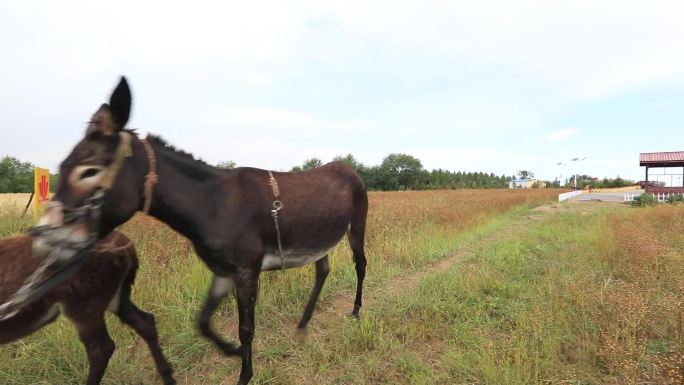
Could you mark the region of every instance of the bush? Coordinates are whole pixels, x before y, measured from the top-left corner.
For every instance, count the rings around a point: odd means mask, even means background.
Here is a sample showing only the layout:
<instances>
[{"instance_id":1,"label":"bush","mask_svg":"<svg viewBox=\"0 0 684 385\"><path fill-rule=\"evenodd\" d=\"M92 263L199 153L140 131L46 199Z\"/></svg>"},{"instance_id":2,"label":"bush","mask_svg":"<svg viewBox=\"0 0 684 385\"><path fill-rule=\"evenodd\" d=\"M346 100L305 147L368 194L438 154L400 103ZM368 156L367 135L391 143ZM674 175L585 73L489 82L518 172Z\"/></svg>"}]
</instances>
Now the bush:
<instances>
[{"instance_id":1,"label":"bush","mask_svg":"<svg viewBox=\"0 0 684 385\"><path fill-rule=\"evenodd\" d=\"M679 193L675 193L668 196L667 201L668 203L673 204L684 201L684 197L683 195Z\"/></svg>"},{"instance_id":2,"label":"bush","mask_svg":"<svg viewBox=\"0 0 684 385\"><path fill-rule=\"evenodd\" d=\"M637 197L631 202L632 206L639 207L652 206L656 203L656 199L653 195L648 193L644 193Z\"/></svg>"}]
</instances>

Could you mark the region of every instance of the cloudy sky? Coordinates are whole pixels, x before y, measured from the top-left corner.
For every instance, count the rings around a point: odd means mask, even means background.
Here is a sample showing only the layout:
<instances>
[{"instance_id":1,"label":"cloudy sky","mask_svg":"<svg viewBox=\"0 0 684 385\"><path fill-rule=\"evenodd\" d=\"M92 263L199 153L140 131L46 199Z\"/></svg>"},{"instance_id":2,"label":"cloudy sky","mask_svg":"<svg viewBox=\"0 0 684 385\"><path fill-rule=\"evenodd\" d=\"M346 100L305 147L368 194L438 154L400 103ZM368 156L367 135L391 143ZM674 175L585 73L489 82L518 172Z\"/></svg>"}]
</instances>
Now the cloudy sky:
<instances>
[{"instance_id":1,"label":"cloudy sky","mask_svg":"<svg viewBox=\"0 0 684 385\"><path fill-rule=\"evenodd\" d=\"M284 170L313 156L329 161L334 155L352 153L366 164L378 164L390 152L409 153L421 159L425 167L512 174L526 168L547 179L577 171L591 175L643 179L638 163L639 152L684 150L684 2L571 1L381 1L175 2L169 1L49 2L27 1L0 1L0 156L9 154L54 169L84 133L85 123L100 103L107 100L120 75L127 75L133 91L134 103L130 127L157 134L211 163L232 159L241 165ZM569 160L574 157L588 158L574 166Z\"/></svg>"}]
</instances>

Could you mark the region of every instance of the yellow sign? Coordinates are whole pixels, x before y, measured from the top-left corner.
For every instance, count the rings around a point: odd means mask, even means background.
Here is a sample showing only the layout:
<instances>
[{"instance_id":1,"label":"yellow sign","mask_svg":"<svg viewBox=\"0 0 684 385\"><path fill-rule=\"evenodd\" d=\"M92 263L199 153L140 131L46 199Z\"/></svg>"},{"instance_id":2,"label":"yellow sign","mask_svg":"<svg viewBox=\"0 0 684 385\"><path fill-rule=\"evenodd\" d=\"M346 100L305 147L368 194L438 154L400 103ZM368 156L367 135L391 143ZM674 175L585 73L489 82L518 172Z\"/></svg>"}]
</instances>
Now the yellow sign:
<instances>
[{"instance_id":1,"label":"yellow sign","mask_svg":"<svg viewBox=\"0 0 684 385\"><path fill-rule=\"evenodd\" d=\"M34 214L37 215L40 209L50 198L50 174L48 169L45 169L36 167L34 174Z\"/></svg>"}]
</instances>

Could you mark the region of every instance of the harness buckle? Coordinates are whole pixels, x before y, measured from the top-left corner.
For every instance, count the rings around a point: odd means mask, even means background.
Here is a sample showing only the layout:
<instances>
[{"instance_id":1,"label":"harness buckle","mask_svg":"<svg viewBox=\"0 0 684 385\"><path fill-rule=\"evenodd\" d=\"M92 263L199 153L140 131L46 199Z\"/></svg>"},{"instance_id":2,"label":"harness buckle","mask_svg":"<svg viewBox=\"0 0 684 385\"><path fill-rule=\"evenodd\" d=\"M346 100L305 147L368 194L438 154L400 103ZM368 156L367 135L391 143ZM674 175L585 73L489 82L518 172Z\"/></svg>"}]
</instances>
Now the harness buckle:
<instances>
[{"instance_id":1,"label":"harness buckle","mask_svg":"<svg viewBox=\"0 0 684 385\"><path fill-rule=\"evenodd\" d=\"M278 250L281 263L281 270L285 270L284 261L284 255L282 247L281 233L279 228L278 213L284 206L282 202L278 199L280 195L280 193L277 181L273 175L273 173L269 170L269 183L272 188L273 194L275 199L272 204L273 208L271 211L271 215L274 221L274 224L276 231Z\"/></svg>"}]
</instances>

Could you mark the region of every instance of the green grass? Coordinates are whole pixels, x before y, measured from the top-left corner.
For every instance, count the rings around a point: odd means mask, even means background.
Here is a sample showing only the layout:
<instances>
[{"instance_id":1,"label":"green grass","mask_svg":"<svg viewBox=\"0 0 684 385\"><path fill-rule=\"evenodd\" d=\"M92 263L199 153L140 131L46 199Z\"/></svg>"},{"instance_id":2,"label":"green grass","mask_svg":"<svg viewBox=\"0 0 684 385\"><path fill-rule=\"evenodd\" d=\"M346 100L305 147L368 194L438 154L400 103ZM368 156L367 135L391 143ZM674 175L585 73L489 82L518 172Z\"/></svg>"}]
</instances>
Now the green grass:
<instances>
[{"instance_id":1,"label":"green grass","mask_svg":"<svg viewBox=\"0 0 684 385\"><path fill-rule=\"evenodd\" d=\"M331 272L310 327L311 334L306 344L298 344L291 337L313 283L312 267L262 274L255 341L255 384L628 384L655 378L670 383L660 368L664 359L682 352L676 318L682 314L679 284L684 275L676 266L684 244L684 237L673 231L644 250L647 241L628 246L633 229L624 225L637 218L641 234L653 234L683 213L679 206L638 209L621 206L564 206L555 213L544 213L526 208L546 200L516 201L480 215L462 215L463 207L450 208L431 195L396 194L384 199L410 197L411 204L391 205L397 212L389 211L383 200L369 220L367 298L360 322L344 316L350 309L356 278L346 242L331 252ZM157 317L163 346L181 384L232 384L236 380L240 361L223 357L197 334L193 325L211 276L181 237L150 219L139 218L123 228L134 239L142 264L133 299ZM14 384L43 383L75 384L84 382L86 363L85 354L68 322L60 321L22 341L0 348L0 383ZM151 359L140 339L112 318L107 321L117 348L105 378L104 384L157 383ZM231 340L237 337L233 300L221 307L215 319L216 328ZM24 227L11 223L17 217L0 215L0 235L10 235ZM625 286L647 284L654 292L635 290L624 304L617 295ZM630 319L628 310L643 302L649 317ZM641 354L637 364L651 369L633 372L629 357ZM656 266L637 259L644 254L655 255ZM449 256L451 263L435 269L435 264Z\"/></svg>"},{"instance_id":2,"label":"green grass","mask_svg":"<svg viewBox=\"0 0 684 385\"><path fill-rule=\"evenodd\" d=\"M626 303L599 296L608 291L621 292L622 282L613 277L617 267L609 256L623 253L621 244L615 244L614 223L628 220L633 213L622 207L609 206L590 213L576 211L548 216L539 221L518 222L512 232L498 242L481 244L466 258L446 270L421 277L417 286L387 294L386 299L369 310L361 325L362 335L365 326L372 330L370 342L345 345L347 339L333 338L332 344L339 354L335 367L340 373L354 373L340 383L470 384L636 384L648 379L658 383L679 383L683 371L681 333L682 302L667 283L684 278L682 268L660 282L650 280L642 283L661 288L644 302L654 301L649 310L653 318L641 317L638 325L629 322L630 317L612 314L606 308L621 305L625 314L641 301L631 297ZM620 354L634 355L643 354L635 372L625 372L625 364L612 371L605 367L621 361ZM620 330L620 349L606 350L605 335L614 329ZM629 338L646 333L655 337L637 346L629 346ZM674 372L646 368L663 360L669 358ZM674 256L671 267L677 266L683 258ZM657 304L653 299L664 296L666 300ZM670 324L670 334L666 334L667 327L658 323ZM648 358L644 346L654 354ZM681 256L682 249L673 249ZM646 226L660 222L655 219ZM641 268L637 263L630 268Z\"/></svg>"}]
</instances>

